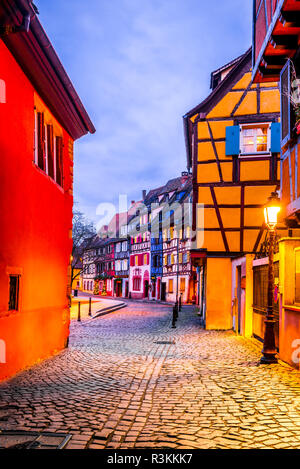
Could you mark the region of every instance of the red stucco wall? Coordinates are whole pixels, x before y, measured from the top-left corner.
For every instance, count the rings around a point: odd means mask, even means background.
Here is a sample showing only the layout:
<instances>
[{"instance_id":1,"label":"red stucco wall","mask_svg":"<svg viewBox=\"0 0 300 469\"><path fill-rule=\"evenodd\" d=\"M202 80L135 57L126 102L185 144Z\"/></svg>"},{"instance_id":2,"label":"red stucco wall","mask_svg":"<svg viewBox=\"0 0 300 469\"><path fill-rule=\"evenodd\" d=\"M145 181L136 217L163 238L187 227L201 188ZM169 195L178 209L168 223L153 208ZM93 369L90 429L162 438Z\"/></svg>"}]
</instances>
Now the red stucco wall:
<instances>
[{"instance_id":1,"label":"red stucco wall","mask_svg":"<svg viewBox=\"0 0 300 469\"><path fill-rule=\"evenodd\" d=\"M70 138L64 130L64 191L60 188L45 174L33 164L34 130L34 89L4 44L0 40L0 80L4 80L6 85L6 103L0 103L0 210L1 218L0 241L0 341L6 345L6 363L0 363L0 380L4 379L63 348L69 333L69 314L67 293L68 269L72 244L70 233L72 226L72 163L69 153ZM8 313L9 273L21 273L20 292L20 307L17 313Z\"/></svg>"}]
</instances>

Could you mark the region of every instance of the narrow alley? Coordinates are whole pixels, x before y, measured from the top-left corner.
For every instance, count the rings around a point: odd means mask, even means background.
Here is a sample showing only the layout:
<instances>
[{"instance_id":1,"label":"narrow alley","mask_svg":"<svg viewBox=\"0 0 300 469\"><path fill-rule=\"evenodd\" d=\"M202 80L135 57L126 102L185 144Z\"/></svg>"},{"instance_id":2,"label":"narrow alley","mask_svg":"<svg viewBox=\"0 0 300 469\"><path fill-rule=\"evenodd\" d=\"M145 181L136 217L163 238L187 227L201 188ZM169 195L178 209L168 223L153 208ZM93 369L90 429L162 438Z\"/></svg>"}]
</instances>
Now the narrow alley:
<instances>
[{"instance_id":1,"label":"narrow alley","mask_svg":"<svg viewBox=\"0 0 300 469\"><path fill-rule=\"evenodd\" d=\"M68 448L114 449L151 448L193 449L218 448L300 448L300 373L286 365L259 366L260 346L257 342L239 337L230 332L209 332L201 329L199 318L193 307L184 307L180 313L176 329L171 329L171 307L164 305L129 302L129 307L96 319L85 319L80 323L72 321L69 349L5 382L0 384L0 426L2 430L17 429L68 433L72 435Z\"/></svg>"}]
</instances>

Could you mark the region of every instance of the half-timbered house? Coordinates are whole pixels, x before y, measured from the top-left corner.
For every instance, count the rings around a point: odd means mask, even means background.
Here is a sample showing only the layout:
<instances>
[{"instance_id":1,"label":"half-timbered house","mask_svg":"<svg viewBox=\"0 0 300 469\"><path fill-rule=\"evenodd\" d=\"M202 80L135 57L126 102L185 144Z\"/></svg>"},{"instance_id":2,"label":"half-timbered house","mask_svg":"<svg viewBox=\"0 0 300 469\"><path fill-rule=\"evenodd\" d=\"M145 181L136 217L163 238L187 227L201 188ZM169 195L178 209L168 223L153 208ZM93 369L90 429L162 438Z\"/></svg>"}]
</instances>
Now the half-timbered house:
<instances>
[{"instance_id":1,"label":"half-timbered house","mask_svg":"<svg viewBox=\"0 0 300 469\"><path fill-rule=\"evenodd\" d=\"M150 294L150 255L151 253L150 246L149 215L150 214L144 212L138 216L139 220L137 230L141 233L131 236L130 269L129 281L130 297L137 299L148 299ZM131 220L131 226L133 226L133 221Z\"/></svg>"},{"instance_id":2,"label":"half-timbered house","mask_svg":"<svg viewBox=\"0 0 300 469\"><path fill-rule=\"evenodd\" d=\"M163 218L162 222L163 228L163 267L162 290L162 299L172 302L179 301L180 296L182 302L186 303L193 300L194 293L191 287L192 269L190 253L191 249L191 227L190 218L184 216L185 212L190 215L189 209L192 199L192 191L191 176L187 173L183 173L181 178L177 178L176 183L176 190L168 200L169 209L163 212ZM188 210L183 209L186 203Z\"/></svg>"},{"instance_id":3,"label":"half-timbered house","mask_svg":"<svg viewBox=\"0 0 300 469\"><path fill-rule=\"evenodd\" d=\"M114 296L119 297L129 297L129 264L130 246L130 242L128 239L120 238L115 241L114 246L115 273L114 284Z\"/></svg>"},{"instance_id":4,"label":"half-timbered house","mask_svg":"<svg viewBox=\"0 0 300 469\"><path fill-rule=\"evenodd\" d=\"M280 186L280 163L279 114L280 108L278 84L274 82L258 84L252 82L252 52L250 48L245 54L212 73L211 85L213 91L203 102L187 113L184 117L184 125L188 166L193 172L193 230L196 244L192 252L192 260L198 271L197 300L207 329L229 329L240 324L240 332L248 334L254 325L260 335L264 317L258 313L253 315L251 295L245 295L246 261L259 250L265 233L263 207L271 193ZM235 298L239 303L238 317L234 316L232 305Z\"/></svg>"},{"instance_id":5,"label":"half-timbered house","mask_svg":"<svg viewBox=\"0 0 300 469\"><path fill-rule=\"evenodd\" d=\"M281 215L288 229L287 235L279 241L279 263L278 269L279 293L279 357L295 367L299 368L299 360L296 350L300 327L300 190L300 166L298 158L300 151L300 61L299 56L300 46L300 2L296 0L254 0L253 5L254 30L253 41L253 79L257 86L271 86L270 81L279 82L281 106L281 126L280 130L281 152L281 183L280 192L282 204ZM268 103L274 104L274 97L269 93Z\"/></svg>"}]
</instances>

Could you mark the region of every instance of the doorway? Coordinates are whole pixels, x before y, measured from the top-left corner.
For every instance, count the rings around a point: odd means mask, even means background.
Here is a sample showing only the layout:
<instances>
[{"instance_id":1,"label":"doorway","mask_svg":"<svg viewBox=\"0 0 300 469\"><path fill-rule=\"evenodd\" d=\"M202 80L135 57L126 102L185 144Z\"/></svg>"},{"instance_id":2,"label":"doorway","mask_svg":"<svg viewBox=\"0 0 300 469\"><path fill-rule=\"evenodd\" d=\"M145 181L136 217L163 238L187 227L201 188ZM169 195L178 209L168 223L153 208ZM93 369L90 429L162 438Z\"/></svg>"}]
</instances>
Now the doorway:
<instances>
[{"instance_id":1,"label":"doorway","mask_svg":"<svg viewBox=\"0 0 300 469\"><path fill-rule=\"evenodd\" d=\"M117 297L121 297L122 295L122 283L121 281L117 281L116 284L116 295Z\"/></svg>"},{"instance_id":2,"label":"doorway","mask_svg":"<svg viewBox=\"0 0 300 469\"><path fill-rule=\"evenodd\" d=\"M166 301L166 284L167 283L163 282L161 284L161 299L162 301Z\"/></svg>"},{"instance_id":3,"label":"doorway","mask_svg":"<svg viewBox=\"0 0 300 469\"><path fill-rule=\"evenodd\" d=\"M239 334L241 334L241 295L242 291L241 286L241 266L238 266L237 269L237 279L236 283L237 287L236 293L237 303L237 315L236 332Z\"/></svg>"},{"instance_id":4,"label":"doorway","mask_svg":"<svg viewBox=\"0 0 300 469\"><path fill-rule=\"evenodd\" d=\"M148 298L149 290L149 284L148 280L145 280L144 285L144 298Z\"/></svg>"}]
</instances>

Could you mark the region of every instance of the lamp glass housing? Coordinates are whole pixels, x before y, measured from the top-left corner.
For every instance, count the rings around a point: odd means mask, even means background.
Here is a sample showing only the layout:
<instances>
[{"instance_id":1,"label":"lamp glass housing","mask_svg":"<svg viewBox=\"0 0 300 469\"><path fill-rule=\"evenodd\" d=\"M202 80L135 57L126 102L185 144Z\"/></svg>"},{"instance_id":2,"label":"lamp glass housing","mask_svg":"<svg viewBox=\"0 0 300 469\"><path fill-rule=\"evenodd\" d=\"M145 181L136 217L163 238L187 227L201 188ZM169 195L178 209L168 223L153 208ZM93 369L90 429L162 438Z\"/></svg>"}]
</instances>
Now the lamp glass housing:
<instances>
[{"instance_id":1,"label":"lamp glass housing","mask_svg":"<svg viewBox=\"0 0 300 469\"><path fill-rule=\"evenodd\" d=\"M266 225L271 229L275 228L277 224L277 220L278 214L279 213L281 209L280 204L280 200L277 195L277 193L273 193L269 199L269 200L266 206L265 205L264 213Z\"/></svg>"}]
</instances>

